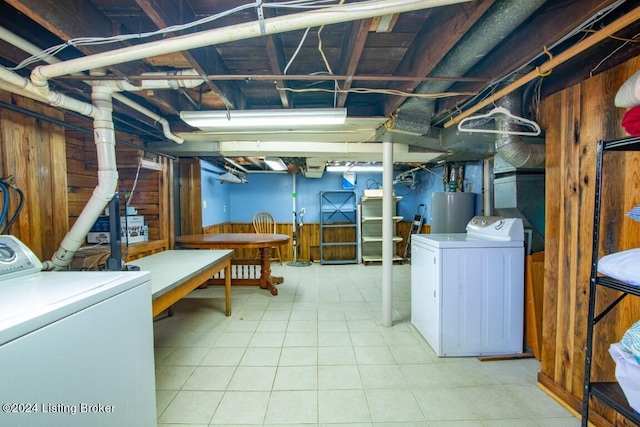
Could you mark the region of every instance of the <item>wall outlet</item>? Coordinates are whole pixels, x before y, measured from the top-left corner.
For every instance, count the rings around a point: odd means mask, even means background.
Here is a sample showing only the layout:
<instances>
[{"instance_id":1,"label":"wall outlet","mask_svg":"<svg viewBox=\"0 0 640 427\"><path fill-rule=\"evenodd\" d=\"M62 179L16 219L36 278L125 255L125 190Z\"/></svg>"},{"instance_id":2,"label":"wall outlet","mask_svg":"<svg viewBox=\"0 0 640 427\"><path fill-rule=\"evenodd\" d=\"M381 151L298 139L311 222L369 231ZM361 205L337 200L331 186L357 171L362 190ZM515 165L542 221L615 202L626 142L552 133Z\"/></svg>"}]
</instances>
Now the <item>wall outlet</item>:
<instances>
[{"instance_id":1,"label":"wall outlet","mask_svg":"<svg viewBox=\"0 0 640 427\"><path fill-rule=\"evenodd\" d=\"M223 212L226 212L227 210L227 206L225 205L223 205Z\"/></svg>"},{"instance_id":2,"label":"wall outlet","mask_svg":"<svg viewBox=\"0 0 640 427\"><path fill-rule=\"evenodd\" d=\"M202 203L202 208L205 209L207 208L207 204L206 200L203 200Z\"/></svg>"}]
</instances>

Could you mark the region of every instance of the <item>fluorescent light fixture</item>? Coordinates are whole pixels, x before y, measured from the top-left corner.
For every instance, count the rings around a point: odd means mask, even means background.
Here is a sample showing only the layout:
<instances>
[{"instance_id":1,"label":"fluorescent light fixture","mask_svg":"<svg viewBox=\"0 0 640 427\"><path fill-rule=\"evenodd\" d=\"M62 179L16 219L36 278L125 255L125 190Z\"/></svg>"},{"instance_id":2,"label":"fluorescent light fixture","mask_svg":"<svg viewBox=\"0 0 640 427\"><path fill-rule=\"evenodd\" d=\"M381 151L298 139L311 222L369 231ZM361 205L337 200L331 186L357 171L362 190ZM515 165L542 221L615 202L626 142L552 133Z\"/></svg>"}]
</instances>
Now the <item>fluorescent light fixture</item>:
<instances>
[{"instance_id":1,"label":"fluorescent light fixture","mask_svg":"<svg viewBox=\"0 0 640 427\"><path fill-rule=\"evenodd\" d=\"M230 110L194 111L181 111L180 118L189 125L203 130L232 129L267 128L294 126L303 126L344 124L346 117L346 108L338 109L297 109L275 110Z\"/></svg>"},{"instance_id":2,"label":"fluorescent light fixture","mask_svg":"<svg viewBox=\"0 0 640 427\"><path fill-rule=\"evenodd\" d=\"M357 165L353 166L343 165L337 165L335 166L327 166L326 169L327 172L344 172L348 171L359 172L383 172L383 165Z\"/></svg>"},{"instance_id":3,"label":"fluorescent light fixture","mask_svg":"<svg viewBox=\"0 0 640 427\"><path fill-rule=\"evenodd\" d=\"M287 166L284 163L281 158L265 158L264 160L267 165L272 169L270 170L279 171L283 171L287 170Z\"/></svg>"}]
</instances>

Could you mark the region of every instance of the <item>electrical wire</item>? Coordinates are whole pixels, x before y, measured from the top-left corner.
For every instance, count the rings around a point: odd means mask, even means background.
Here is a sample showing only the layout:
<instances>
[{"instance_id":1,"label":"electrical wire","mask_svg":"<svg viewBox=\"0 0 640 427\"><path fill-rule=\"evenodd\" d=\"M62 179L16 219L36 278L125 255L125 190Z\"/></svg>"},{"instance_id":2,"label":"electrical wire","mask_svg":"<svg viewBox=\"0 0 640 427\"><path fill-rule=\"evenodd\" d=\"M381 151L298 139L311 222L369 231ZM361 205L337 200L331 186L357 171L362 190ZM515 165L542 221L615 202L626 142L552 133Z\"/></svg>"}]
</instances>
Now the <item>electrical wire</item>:
<instances>
[{"instance_id":1,"label":"electrical wire","mask_svg":"<svg viewBox=\"0 0 640 427\"><path fill-rule=\"evenodd\" d=\"M137 185L137 183L142 162L142 157L140 157L135 177L132 187L132 188L129 193L129 196L126 201L126 206L130 206L131 201L133 197L134 191Z\"/></svg>"},{"instance_id":2,"label":"electrical wire","mask_svg":"<svg viewBox=\"0 0 640 427\"><path fill-rule=\"evenodd\" d=\"M320 53L322 59L329 74L332 75L334 74L330 65L322 48L322 39L321 35L323 28L324 30L325 25L321 25L317 33L318 43L318 50ZM334 108L337 104L337 95L341 89L337 80L334 80ZM342 5L344 2L344 0L340 0L339 5Z\"/></svg>"},{"instance_id":3,"label":"electrical wire","mask_svg":"<svg viewBox=\"0 0 640 427\"><path fill-rule=\"evenodd\" d=\"M0 224L4 224L7 215L9 204L9 193L7 187L4 183L0 181L0 189L2 190L3 194L3 203L2 210L0 216Z\"/></svg>"},{"instance_id":4,"label":"electrical wire","mask_svg":"<svg viewBox=\"0 0 640 427\"><path fill-rule=\"evenodd\" d=\"M366 181L366 185L367 189L380 189L382 188L382 184L375 180L371 178L370 178Z\"/></svg>"},{"instance_id":5,"label":"electrical wire","mask_svg":"<svg viewBox=\"0 0 640 427\"><path fill-rule=\"evenodd\" d=\"M294 60L297 56L307 36L310 29L310 27L305 30L305 31L294 53L291 58L288 62L284 69L283 74L286 75L288 69Z\"/></svg>"},{"instance_id":6,"label":"electrical wire","mask_svg":"<svg viewBox=\"0 0 640 427\"><path fill-rule=\"evenodd\" d=\"M71 39L63 43L48 48L24 60L15 67L9 69L13 71L21 69L46 58L56 56L63 50L69 47L85 46L90 45L100 45L147 38L172 33L180 32L194 27L209 23L247 9L252 9L256 7L256 3L248 3L237 7L184 24L170 26L155 31L131 34L126 34L107 37L84 37ZM262 3L260 7L278 8L305 9L314 9L330 7L335 5L326 3L334 3L333 1L327 0L295 0L291 1L268 3Z\"/></svg>"},{"instance_id":7,"label":"electrical wire","mask_svg":"<svg viewBox=\"0 0 640 427\"><path fill-rule=\"evenodd\" d=\"M638 41L637 39L640 35L640 33L636 33L632 39L625 39L611 36L610 38L617 40L625 41L623 43L611 52L595 65L590 72L590 77L592 77L594 72L598 68L608 59L621 49L630 43L637 43Z\"/></svg>"},{"instance_id":8,"label":"electrical wire","mask_svg":"<svg viewBox=\"0 0 640 427\"><path fill-rule=\"evenodd\" d=\"M15 211L5 228L2 230L1 234L7 234L7 233L16 220L22 209L24 201L24 195L22 191L17 187L13 185L9 185L9 187L16 191L18 193L19 197L19 202L18 206Z\"/></svg>"},{"instance_id":9,"label":"electrical wire","mask_svg":"<svg viewBox=\"0 0 640 427\"><path fill-rule=\"evenodd\" d=\"M359 88L352 88L347 90L341 89L308 88L304 89L297 89L282 87L276 85L276 89L282 91L287 91L300 93L303 92L318 92L341 93L375 94L383 94L396 96L409 97L428 99L444 98L447 97L462 96L477 95L479 92L453 92L431 93L415 93L405 92L397 90L385 89Z\"/></svg>"}]
</instances>

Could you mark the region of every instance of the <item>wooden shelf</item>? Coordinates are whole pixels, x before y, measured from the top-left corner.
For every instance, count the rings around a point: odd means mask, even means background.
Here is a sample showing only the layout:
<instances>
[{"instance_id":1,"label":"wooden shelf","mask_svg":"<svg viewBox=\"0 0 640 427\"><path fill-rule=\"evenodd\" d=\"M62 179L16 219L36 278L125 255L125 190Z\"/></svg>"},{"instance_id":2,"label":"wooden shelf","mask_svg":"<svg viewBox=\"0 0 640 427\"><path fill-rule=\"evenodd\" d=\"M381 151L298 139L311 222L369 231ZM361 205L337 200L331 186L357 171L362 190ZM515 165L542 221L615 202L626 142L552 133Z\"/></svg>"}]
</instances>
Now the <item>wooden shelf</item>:
<instances>
[{"instance_id":1,"label":"wooden shelf","mask_svg":"<svg viewBox=\"0 0 640 427\"><path fill-rule=\"evenodd\" d=\"M590 384L591 394L601 400L621 414L625 417L637 424L640 425L640 414L631 408L619 384L615 382L595 382Z\"/></svg>"}]
</instances>

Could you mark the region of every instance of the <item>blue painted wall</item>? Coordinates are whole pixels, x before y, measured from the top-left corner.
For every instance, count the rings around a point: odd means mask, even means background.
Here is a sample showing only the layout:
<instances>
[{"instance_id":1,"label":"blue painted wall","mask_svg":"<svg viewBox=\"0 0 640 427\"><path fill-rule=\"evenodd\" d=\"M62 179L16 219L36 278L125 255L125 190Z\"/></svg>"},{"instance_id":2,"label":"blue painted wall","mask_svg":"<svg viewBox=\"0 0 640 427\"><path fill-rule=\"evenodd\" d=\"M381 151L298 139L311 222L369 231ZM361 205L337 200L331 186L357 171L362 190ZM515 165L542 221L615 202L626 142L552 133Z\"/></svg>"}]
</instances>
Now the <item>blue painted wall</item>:
<instances>
[{"instance_id":1,"label":"blue painted wall","mask_svg":"<svg viewBox=\"0 0 640 427\"><path fill-rule=\"evenodd\" d=\"M230 191L233 185L227 184L223 184L216 179L224 171L208 163L201 162L201 189L203 201L202 214L202 218L203 226L218 224L231 221L230 212Z\"/></svg>"},{"instance_id":2,"label":"blue painted wall","mask_svg":"<svg viewBox=\"0 0 640 427\"><path fill-rule=\"evenodd\" d=\"M203 210L203 226L229 222L250 223L255 213L262 210L271 212L278 223L293 223L293 176L289 174L263 173L252 173L247 176L248 184L221 184L216 178L222 171L203 162L202 179L202 196L206 206ZM395 194L403 197L397 204L398 215L403 216L406 221L412 220L419 204L426 204L425 223L429 220L430 215L431 193L443 191L442 176L442 168L435 168L430 171L420 171L416 173L417 185L413 188L401 185L394 186ZM341 172L325 172L322 178L306 178L300 174L295 175L296 185L296 211L305 208L306 212L303 221L309 223L319 223L320 191L342 190L343 180ZM465 191L476 192L476 214L480 214L482 207L482 162L472 162L465 166ZM355 190L358 202L364 189L381 188L382 172L356 172Z\"/></svg>"}]
</instances>

